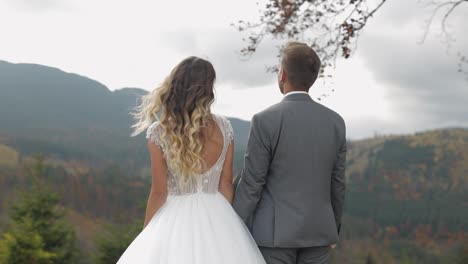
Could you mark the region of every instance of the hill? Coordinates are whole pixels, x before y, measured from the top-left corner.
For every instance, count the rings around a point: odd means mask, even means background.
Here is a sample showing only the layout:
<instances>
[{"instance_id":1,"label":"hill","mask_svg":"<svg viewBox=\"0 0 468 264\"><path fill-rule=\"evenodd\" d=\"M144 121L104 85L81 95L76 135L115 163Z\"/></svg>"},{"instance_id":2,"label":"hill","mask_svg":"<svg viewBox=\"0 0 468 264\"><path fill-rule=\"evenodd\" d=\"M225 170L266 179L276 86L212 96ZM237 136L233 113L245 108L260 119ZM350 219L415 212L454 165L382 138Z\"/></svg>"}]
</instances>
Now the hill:
<instances>
[{"instance_id":1,"label":"hill","mask_svg":"<svg viewBox=\"0 0 468 264\"><path fill-rule=\"evenodd\" d=\"M384 137L350 142L347 169L347 183L345 211L342 230L342 250L334 255L335 263L364 263L366 257L371 254L382 263L395 263L404 258L414 258L416 263L446 263L446 259L457 252L457 248L468 239L468 204L466 198L468 191L468 131L464 129L448 129L420 133L413 135ZM91 251L94 247L89 240L93 230L106 223L131 223L143 217L145 203L149 192L150 180L148 170L131 174L118 164L100 168L94 168L84 163L47 158L49 166L47 178L61 196L65 206L71 210L70 222L76 223L82 234L79 236L84 249ZM22 190L31 183L27 172L32 163L32 157L20 153L10 147L0 146L2 151L0 173L0 200L4 201L0 209L0 231L7 225L5 213L9 203L15 199L15 190ZM354 256L355 260L350 261L348 256Z\"/></svg>"},{"instance_id":2,"label":"hill","mask_svg":"<svg viewBox=\"0 0 468 264\"><path fill-rule=\"evenodd\" d=\"M394 136L351 142L347 167L347 179L349 186L347 193L347 212L353 216L369 218L385 226L400 226L403 233L411 233L418 224L428 224L435 233L462 230L468 231L468 205L465 194L468 190L468 129L445 129L430 131L408 136Z\"/></svg>"},{"instance_id":3,"label":"hill","mask_svg":"<svg viewBox=\"0 0 468 264\"><path fill-rule=\"evenodd\" d=\"M78 159L95 165L112 162L123 164L130 169L136 169L149 163L144 135L133 138L129 136L131 132L132 117L129 113L137 104L140 97L148 92L138 88L127 88L111 91L104 85L86 77L71 73L66 73L59 69L35 64L16 64L0 61L0 129L0 142L18 149L22 154L42 153L62 159ZM236 135L245 135L249 123L235 118L231 119ZM236 138L240 144L245 143L246 139L241 136Z\"/></svg>"}]
</instances>

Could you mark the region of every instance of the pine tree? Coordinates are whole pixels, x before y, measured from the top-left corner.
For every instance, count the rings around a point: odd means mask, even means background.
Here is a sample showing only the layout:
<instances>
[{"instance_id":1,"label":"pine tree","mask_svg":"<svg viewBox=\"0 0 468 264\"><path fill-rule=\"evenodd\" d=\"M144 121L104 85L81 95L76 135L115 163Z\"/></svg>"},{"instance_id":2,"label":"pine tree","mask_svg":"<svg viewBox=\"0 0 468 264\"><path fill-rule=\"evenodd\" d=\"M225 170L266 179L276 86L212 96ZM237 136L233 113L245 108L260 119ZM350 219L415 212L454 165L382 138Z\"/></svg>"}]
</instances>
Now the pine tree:
<instances>
[{"instance_id":1,"label":"pine tree","mask_svg":"<svg viewBox=\"0 0 468 264\"><path fill-rule=\"evenodd\" d=\"M44 251L44 243L42 238L34 228L31 219L25 218L23 222L15 224L10 231L4 234L3 238L0 242L0 263L4 264L15 263L24 263L47 264L53 264L52 259L56 256L52 253Z\"/></svg>"},{"instance_id":2,"label":"pine tree","mask_svg":"<svg viewBox=\"0 0 468 264\"><path fill-rule=\"evenodd\" d=\"M59 204L59 198L57 194L51 191L50 187L45 182L43 178L45 175L45 168L42 156L38 157L31 175L33 179L33 185L31 189L25 192L21 193L19 201L14 204L11 209L11 228L5 233L0 241L0 264L22 264L26 263L37 264L70 264L75 262L78 254L76 243L76 236L72 227L69 226L64 219L66 212Z\"/></svg>"}]
</instances>

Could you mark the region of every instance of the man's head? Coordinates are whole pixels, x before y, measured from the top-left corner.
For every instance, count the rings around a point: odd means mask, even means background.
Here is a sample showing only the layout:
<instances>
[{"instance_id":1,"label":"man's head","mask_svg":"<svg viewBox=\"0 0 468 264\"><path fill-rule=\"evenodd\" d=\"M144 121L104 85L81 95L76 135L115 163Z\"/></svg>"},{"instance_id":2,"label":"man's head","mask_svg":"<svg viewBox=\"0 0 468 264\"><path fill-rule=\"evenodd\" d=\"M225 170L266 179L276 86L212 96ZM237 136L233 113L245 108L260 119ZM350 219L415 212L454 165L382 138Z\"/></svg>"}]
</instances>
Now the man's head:
<instances>
[{"instance_id":1,"label":"man's head","mask_svg":"<svg viewBox=\"0 0 468 264\"><path fill-rule=\"evenodd\" d=\"M281 92L284 94L290 91L308 91L309 89L317 79L320 69L321 63L320 59L313 49L304 43L296 42L288 42L281 52L281 58L278 76L278 81Z\"/></svg>"}]
</instances>

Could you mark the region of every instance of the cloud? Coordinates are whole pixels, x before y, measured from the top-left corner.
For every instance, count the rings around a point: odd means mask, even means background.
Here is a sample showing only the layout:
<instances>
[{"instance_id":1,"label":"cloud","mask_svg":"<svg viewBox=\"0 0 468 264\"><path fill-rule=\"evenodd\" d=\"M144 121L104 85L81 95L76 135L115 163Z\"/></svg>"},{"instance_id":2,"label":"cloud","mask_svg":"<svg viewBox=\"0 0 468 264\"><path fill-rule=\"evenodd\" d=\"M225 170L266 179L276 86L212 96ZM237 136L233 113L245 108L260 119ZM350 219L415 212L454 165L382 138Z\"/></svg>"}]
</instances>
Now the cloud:
<instances>
[{"instance_id":1,"label":"cloud","mask_svg":"<svg viewBox=\"0 0 468 264\"><path fill-rule=\"evenodd\" d=\"M244 57L240 54L240 50L245 44L242 40L242 36L238 31L233 28L225 28L223 29L207 29L203 31L185 30L180 30L173 32L167 32L165 35L166 44L172 46L176 52L187 54L186 56L194 55L203 57L209 59L213 64L217 72L217 82L220 84L226 84L236 89L250 88L262 86L274 82L276 76L266 71L267 67L275 65L278 63L276 42L270 41L265 41L260 49L249 58Z\"/></svg>"},{"instance_id":2,"label":"cloud","mask_svg":"<svg viewBox=\"0 0 468 264\"><path fill-rule=\"evenodd\" d=\"M346 119L346 128L347 138L354 140L363 139L378 135L394 135L409 134L443 128L451 128L468 127L452 122L446 122L435 125L427 122L416 125L406 120L399 120L393 121L372 117L364 117L360 118L354 118Z\"/></svg>"},{"instance_id":3,"label":"cloud","mask_svg":"<svg viewBox=\"0 0 468 264\"><path fill-rule=\"evenodd\" d=\"M415 132L410 129L396 123L389 122L389 121L374 117L362 117L360 118L351 118L346 120L346 128L347 138L354 140L362 139L367 138L374 135L385 135L406 133L410 133Z\"/></svg>"},{"instance_id":4,"label":"cloud","mask_svg":"<svg viewBox=\"0 0 468 264\"><path fill-rule=\"evenodd\" d=\"M367 67L377 81L386 87L386 99L390 102L392 111L398 123L419 129L446 126L468 126L468 82L463 74L458 73L456 52L461 51L468 55L468 37L461 35L457 35L457 41L448 46L435 34L431 34L423 44L418 43L423 32L427 12L423 12L417 9L423 7L400 2L399 6L395 4L390 8L389 13L396 13L400 10L407 15L409 11L414 11L412 18L407 20L402 28L402 23L389 23L397 18L391 19L389 15L384 13L365 33L360 41L359 51L357 55L363 58ZM468 16L468 8L456 13L450 21L459 21L459 16ZM452 28L454 33L458 32L467 25L461 23Z\"/></svg>"},{"instance_id":5,"label":"cloud","mask_svg":"<svg viewBox=\"0 0 468 264\"><path fill-rule=\"evenodd\" d=\"M13 5L19 8L25 9L33 11L42 11L47 10L58 7L64 6L66 1L64 0L39 0L41 1L35 0L3 0L8 4Z\"/></svg>"}]
</instances>

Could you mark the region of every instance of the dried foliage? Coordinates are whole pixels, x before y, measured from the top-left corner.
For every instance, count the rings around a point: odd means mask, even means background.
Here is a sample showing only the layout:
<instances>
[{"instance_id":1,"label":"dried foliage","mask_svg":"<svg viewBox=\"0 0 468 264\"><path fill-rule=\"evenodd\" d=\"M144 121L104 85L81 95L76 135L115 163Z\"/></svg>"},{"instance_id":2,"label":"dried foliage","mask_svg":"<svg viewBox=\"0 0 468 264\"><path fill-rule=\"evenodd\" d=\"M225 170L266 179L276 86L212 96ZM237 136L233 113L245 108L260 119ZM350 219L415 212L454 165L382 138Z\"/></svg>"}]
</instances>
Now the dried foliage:
<instances>
[{"instance_id":1,"label":"dried foliage","mask_svg":"<svg viewBox=\"0 0 468 264\"><path fill-rule=\"evenodd\" d=\"M241 21L236 25L239 31L248 31L250 34L246 40L248 45L241 50L242 55L249 55L255 52L263 39L268 36L279 38L297 39L309 43L318 52L323 62L324 68L333 66L335 61L338 56L349 58L356 47L356 42L362 29L365 27L369 19L380 9L387 0L378 0L376 4L372 5L367 0L270 0L266 5L260 16L260 21L256 23ZM277 70L274 67L270 70Z\"/></svg>"},{"instance_id":2,"label":"dried foliage","mask_svg":"<svg viewBox=\"0 0 468 264\"><path fill-rule=\"evenodd\" d=\"M244 39L247 45L241 50L242 55L247 56L254 54L265 37L296 39L307 43L318 52L323 61L324 69L334 67L337 56L348 59L357 48L357 41L362 31L376 12L380 10L387 0L269 0L260 13L259 22L240 21L234 25L239 31L248 33L248 37ZM441 32L448 41L453 38L447 27L447 21L454 11L463 4L468 3L468 0L419 0L423 5L432 9L432 14L428 19L426 29L423 33L423 42L437 19L441 25ZM467 73L468 63L466 57L460 54L459 71ZM270 67L269 71L276 71L277 67ZM322 70L322 77L325 75Z\"/></svg>"}]
</instances>

